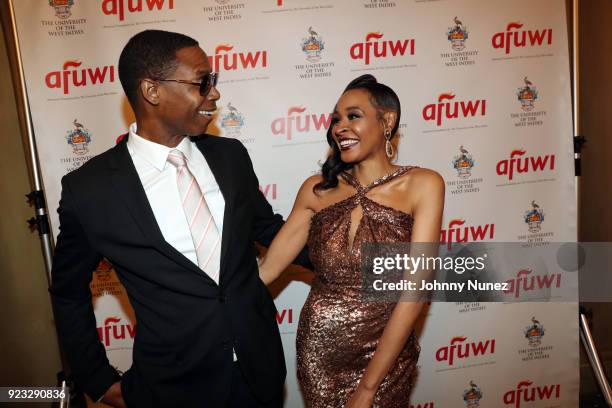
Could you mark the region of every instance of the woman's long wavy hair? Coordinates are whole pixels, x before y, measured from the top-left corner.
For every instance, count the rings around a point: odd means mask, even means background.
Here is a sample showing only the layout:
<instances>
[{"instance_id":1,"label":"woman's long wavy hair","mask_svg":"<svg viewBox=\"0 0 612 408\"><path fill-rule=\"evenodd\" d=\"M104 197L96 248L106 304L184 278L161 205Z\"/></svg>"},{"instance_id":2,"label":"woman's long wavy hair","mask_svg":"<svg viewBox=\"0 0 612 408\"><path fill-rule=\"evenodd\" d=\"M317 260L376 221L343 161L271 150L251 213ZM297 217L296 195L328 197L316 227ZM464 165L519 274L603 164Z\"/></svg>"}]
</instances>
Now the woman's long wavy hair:
<instances>
[{"instance_id":1,"label":"woman's long wavy hair","mask_svg":"<svg viewBox=\"0 0 612 408\"><path fill-rule=\"evenodd\" d=\"M391 132L391 138L395 137L398 131L401 114L401 108L399 99L396 93L389 87L378 82L375 77L369 74L365 74L351 81L345 89L343 94L350 90L357 89L363 89L369 93L371 103L378 112L379 119L382 120L385 112L395 112L397 115L396 121ZM353 163L346 163L341 160L340 150L332 136L332 130L335 123L332 121L326 135L328 144L331 148L331 152L324 163L322 167L321 173L323 180L315 185L313 189L315 193L336 187L339 184L338 177L340 173L353 167Z\"/></svg>"}]
</instances>

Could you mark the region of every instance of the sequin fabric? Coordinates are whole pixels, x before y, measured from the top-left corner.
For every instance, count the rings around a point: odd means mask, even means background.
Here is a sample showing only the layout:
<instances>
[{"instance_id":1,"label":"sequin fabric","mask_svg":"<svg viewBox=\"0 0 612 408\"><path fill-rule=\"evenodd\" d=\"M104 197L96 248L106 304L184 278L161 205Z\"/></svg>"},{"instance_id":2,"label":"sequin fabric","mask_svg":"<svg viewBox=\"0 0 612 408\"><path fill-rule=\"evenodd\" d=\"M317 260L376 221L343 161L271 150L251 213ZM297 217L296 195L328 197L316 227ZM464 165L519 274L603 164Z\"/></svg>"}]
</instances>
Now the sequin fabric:
<instances>
[{"instance_id":1,"label":"sequin fabric","mask_svg":"<svg viewBox=\"0 0 612 408\"><path fill-rule=\"evenodd\" d=\"M310 292L301 312L296 339L298 377L306 406L312 408L344 407L352 395L376 349L379 340L395 304L387 302L365 302L361 295L361 244L369 242L410 242L413 220L411 215L375 202L365 195L371 190L410 171L413 167L402 167L392 173L375 181L367 187L362 187L348 172L341 175L357 191L354 195L321 210L312 217L308 240L311 260L315 268L315 278ZM420 346L413 331L397 359L377 391L374 404L377 408L409 407L408 399L415 375ZM360 205L362 209L362 215L350 247L351 212Z\"/></svg>"}]
</instances>

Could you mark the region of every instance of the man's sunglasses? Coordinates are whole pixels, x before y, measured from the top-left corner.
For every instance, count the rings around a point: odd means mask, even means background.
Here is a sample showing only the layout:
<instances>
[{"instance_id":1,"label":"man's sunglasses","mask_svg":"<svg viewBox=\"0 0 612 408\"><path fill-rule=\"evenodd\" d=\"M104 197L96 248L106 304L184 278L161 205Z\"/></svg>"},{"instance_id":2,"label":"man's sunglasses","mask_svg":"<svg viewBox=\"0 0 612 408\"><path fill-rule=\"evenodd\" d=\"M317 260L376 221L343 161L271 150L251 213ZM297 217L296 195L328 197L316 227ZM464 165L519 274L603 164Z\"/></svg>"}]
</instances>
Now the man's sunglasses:
<instances>
[{"instance_id":1,"label":"man's sunglasses","mask_svg":"<svg viewBox=\"0 0 612 408\"><path fill-rule=\"evenodd\" d=\"M201 96L205 96L209 93L212 88L217 86L219 72L212 72L204 75L202 79L198 81L194 81L178 79L155 79L156 81L175 82L179 83L195 85L199 86L199 92Z\"/></svg>"}]
</instances>

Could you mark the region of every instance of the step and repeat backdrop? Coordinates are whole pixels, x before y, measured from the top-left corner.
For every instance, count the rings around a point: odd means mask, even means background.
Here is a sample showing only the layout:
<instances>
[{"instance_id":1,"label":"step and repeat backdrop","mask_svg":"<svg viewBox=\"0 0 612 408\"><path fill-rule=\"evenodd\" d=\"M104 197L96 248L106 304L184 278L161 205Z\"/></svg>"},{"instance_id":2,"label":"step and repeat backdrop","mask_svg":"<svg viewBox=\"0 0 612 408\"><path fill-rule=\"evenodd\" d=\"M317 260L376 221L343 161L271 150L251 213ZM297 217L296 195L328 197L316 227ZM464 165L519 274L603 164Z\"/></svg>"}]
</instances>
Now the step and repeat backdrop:
<instances>
[{"instance_id":1,"label":"step and repeat backdrop","mask_svg":"<svg viewBox=\"0 0 612 408\"><path fill-rule=\"evenodd\" d=\"M564 0L335 0L17 0L14 5L37 146L54 236L58 233L57 209L61 177L113 145L134 119L119 83L117 64L121 48L134 33L151 28L182 32L197 39L220 76L220 107L211 133L240 140L249 150L264 194L277 212L287 216L302 180L319 171L328 149L324 136L335 103L349 80L368 72L397 92L402 102L398 163L433 168L446 179L446 202L442 239L450 247L459 242L517 242L529 247L576 240L569 64L565 4ZM576 303L433 303L419 332L422 347L418 379L410 400L411 407L578 407L578 324ZM129 367L136 320L111 265L103 261L94 273L92 284L99 334L113 364L122 371ZM286 407L303 406L295 374L295 336L301 308L309 289L306 279L295 279L278 294L276 301L288 368ZM528 260L515 260L517 273L509 299L521 292L545 291L553 279Z\"/></svg>"}]
</instances>

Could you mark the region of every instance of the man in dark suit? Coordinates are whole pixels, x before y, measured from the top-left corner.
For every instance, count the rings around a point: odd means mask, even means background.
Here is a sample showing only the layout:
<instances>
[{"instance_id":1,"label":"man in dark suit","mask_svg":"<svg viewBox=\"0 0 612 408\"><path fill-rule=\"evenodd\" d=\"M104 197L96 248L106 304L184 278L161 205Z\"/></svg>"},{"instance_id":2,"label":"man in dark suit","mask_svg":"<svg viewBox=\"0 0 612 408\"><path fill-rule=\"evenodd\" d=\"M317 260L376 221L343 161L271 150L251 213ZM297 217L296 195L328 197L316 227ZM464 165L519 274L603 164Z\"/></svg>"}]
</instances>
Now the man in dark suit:
<instances>
[{"instance_id":1,"label":"man in dark suit","mask_svg":"<svg viewBox=\"0 0 612 408\"><path fill-rule=\"evenodd\" d=\"M137 119L128 133L115 147L94 158L62 179L62 195L59 208L60 231L55 252L51 293L60 339L76 380L90 397L118 407L282 407L282 392L286 371L273 300L259 277L252 242L268 245L282 224L258 189L259 184L245 148L236 140L205 135L220 96L206 55L194 39L180 34L149 29L132 37L122 52L119 63L120 80ZM89 285L93 271L103 256L113 264L130 298L137 320L132 367L120 377L108 360L97 333ZM300 262L308 262L303 252Z\"/></svg>"}]
</instances>

